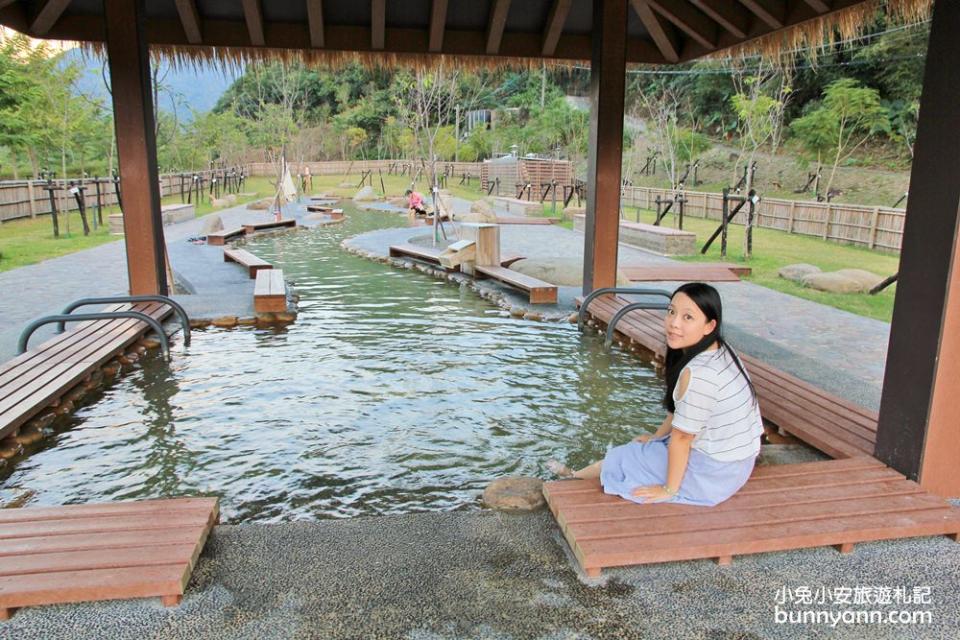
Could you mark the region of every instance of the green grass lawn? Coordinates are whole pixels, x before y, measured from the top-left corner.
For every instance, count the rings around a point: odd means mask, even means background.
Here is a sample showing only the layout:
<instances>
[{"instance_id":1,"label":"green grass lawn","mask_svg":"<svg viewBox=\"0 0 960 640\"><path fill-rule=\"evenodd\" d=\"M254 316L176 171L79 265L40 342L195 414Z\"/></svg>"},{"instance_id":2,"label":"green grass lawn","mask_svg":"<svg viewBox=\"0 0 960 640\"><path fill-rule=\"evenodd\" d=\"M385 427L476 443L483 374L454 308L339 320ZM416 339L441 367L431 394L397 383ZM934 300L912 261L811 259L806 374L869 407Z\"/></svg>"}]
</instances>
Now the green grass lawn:
<instances>
[{"instance_id":1,"label":"green grass lawn","mask_svg":"<svg viewBox=\"0 0 960 640\"><path fill-rule=\"evenodd\" d=\"M119 208L115 206L103 209L103 226L94 231L92 227L95 210L88 210L87 217L92 230L89 236L84 236L79 212L59 215L60 237L54 238L52 222L48 215L5 222L0 227L0 272L35 263L118 240L121 236L109 235L108 214L119 212ZM274 193L273 188L267 178L249 178L244 187L244 192L256 192L257 196L237 199L239 204ZM197 208L197 217L212 213L214 209L205 198ZM164 204L181 202L177 195L163 198Z\"/></svg>"},{"instance_id":2,"label":"green grass lawn","mask_svg":"<svg viewBox=\"0 0 960 640\"><path fill-rule=\"evenodd\" d=\"M776 272L783 266L798 263L808 263L827 271L848 268L864 269L885 278L899 270L899 255L880 252L775 230L755 228L753 234L753 254L750 260L743 260L744 227L733 223L728 230L728 252L726 258L721 258L719 236L705 255L683 256L676 259L688 262L727 262L751 267L752 275L745 280L779 291L879 320L891 321L896 284L892 285L877 295L859 294L835 294L813 290L779 277ZM706 240L718 226L719 221L684 216L684 230L696 232L698 249L702 247ZM652 211L640 210L639 217L641 222L652 223L656 214ZM627 207L624 214L628 220L637 220L636 210ZM676 226L675 216L669 214L661 224L672 227Z\"/></svg>"}]
</instances>

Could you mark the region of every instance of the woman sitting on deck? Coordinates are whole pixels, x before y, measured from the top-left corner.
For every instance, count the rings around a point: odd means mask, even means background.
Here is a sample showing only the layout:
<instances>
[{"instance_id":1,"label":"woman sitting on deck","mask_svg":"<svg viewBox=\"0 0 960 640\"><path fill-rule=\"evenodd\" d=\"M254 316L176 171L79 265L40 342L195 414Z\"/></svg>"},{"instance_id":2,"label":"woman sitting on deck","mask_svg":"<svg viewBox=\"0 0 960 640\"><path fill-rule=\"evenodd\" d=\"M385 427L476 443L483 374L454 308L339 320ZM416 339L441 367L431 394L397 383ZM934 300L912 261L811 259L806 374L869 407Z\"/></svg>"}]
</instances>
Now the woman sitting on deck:
<instances>
[{"instance_id":1,"label":"woman sitting on deck","mask_svg":"<svg viewBox=\"0 0 960 640\"><path fill-rule=\"evenodd\" d=\"M666 364L666 389L663 404L669 413L655 434L643 434L628 444L612 448L603 460L575 472L552 460L546 465L558 475L581 478L599 478L605 492L636 502L661 502L713 506L729 498L745 484L752 471L763 431L755 390L742 363L721 334L722 314L721 299L715 288L702 283L687 283L673 293L665 321L667 349Z\"/></svg>"}]
</instances>

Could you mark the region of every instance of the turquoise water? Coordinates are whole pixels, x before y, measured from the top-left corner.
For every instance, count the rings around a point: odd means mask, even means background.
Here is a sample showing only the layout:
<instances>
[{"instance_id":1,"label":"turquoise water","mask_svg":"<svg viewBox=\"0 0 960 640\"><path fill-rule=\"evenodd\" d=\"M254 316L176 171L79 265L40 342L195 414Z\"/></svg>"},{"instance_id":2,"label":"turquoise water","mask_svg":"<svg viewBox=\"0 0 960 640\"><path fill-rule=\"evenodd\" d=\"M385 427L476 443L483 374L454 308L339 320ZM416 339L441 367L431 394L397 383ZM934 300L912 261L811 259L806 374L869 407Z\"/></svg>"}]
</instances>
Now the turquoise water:
<instances>
[{"instance_id":1,"label":"turquoise water","mask_svg":"<svg viewBox=\"0 0 960 640\"><path fill-rule=\"evenodd\" d=\"M338 247L342 239L363 231L403 224L403 216L349 209L346 224L258 238L246 248L283 268L301 296L298 322L281 329L236 328L195 331L190 347L175 343L172 364L152 355L81 409L54 434L0 473L0 500L26 498L29 506L183 495L220 495L224 522L269 522L479 507L479 494L492 479L511 474L547 476L542 464L552 456L579 466L601 457L608 446L621 443L662 421L660 383L651 368L621 352L602 353L597 337L582 337L572 325L515 320L469 291L412 271L398 270L348 254Z\"/></svg>"}]
</instances>

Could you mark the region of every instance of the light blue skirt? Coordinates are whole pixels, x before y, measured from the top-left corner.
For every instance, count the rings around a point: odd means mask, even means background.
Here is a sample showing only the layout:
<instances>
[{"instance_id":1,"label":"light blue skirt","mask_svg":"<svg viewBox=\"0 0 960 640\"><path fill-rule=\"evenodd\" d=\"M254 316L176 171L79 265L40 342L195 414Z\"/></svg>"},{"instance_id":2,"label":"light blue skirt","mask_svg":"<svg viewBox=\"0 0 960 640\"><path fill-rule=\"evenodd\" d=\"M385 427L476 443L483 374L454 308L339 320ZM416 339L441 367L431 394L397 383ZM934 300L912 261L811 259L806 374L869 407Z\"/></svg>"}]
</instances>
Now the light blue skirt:
<instances>
[{"instance_id":1,"label":"light blue skirt","mask_svg":"<svg viewBox=\"0 0 960 640\"><path fill-rule=\"evenodd\" d=\"M618 496L636 503L644 503L644 499L632 496L633 489L643 486L664 484L667 472L669 435L642 443L635 441L609 449L602 463L600 479L605 493ZM754 467L755 457L739 461L718 461L695 449L691 449L688 465L678 493L666 502L694 505L711 506L721 503L730 497L746 483Z\"/></svg>"}]
</instances>

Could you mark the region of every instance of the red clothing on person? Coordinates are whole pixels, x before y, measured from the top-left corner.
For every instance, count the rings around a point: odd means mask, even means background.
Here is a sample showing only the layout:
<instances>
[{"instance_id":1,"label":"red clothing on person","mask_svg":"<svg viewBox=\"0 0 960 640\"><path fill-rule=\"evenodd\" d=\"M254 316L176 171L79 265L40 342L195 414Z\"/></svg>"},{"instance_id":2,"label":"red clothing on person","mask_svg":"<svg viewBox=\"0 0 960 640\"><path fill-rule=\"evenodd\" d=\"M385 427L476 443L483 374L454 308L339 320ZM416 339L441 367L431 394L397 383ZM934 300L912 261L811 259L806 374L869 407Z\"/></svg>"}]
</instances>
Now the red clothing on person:
<instances>
[{"instance_id":1,"label":"red clothing on person","mask_svg":"<svg viewBox=\"0 0 960 640\"><path fill-rule=\"evenodd\" d=\"M408 203L408 207L412 209L422 210L424 208L423 203L423 197L420 193L413 191L409 196Z\"/></svg>"}]
</instances>

